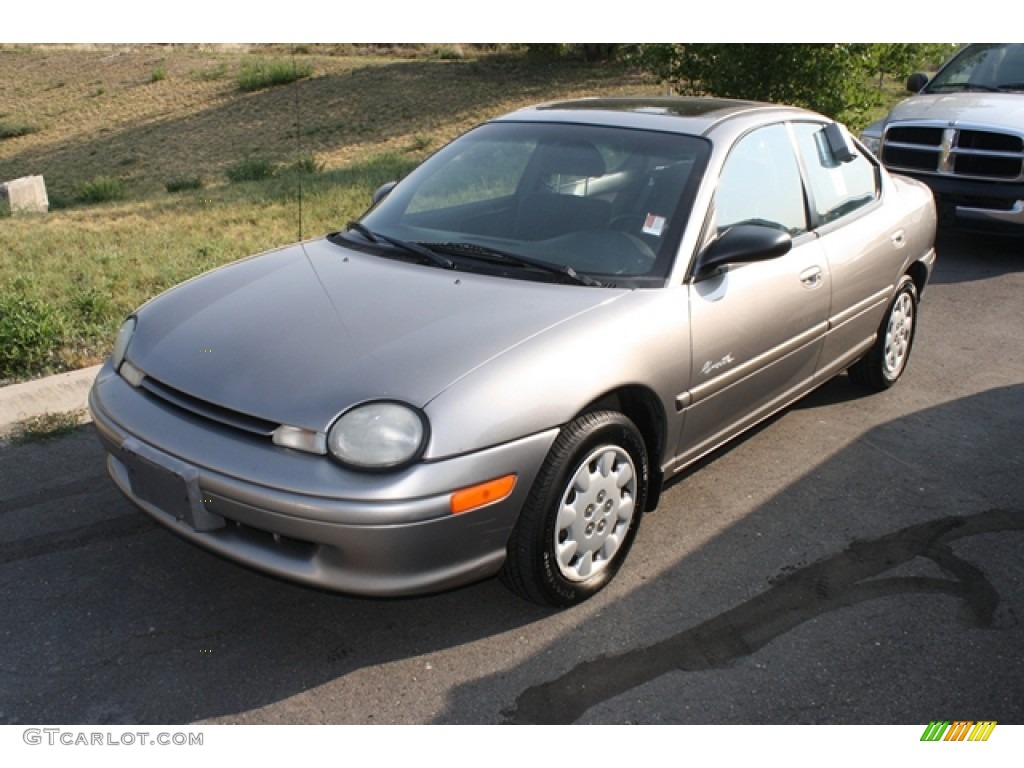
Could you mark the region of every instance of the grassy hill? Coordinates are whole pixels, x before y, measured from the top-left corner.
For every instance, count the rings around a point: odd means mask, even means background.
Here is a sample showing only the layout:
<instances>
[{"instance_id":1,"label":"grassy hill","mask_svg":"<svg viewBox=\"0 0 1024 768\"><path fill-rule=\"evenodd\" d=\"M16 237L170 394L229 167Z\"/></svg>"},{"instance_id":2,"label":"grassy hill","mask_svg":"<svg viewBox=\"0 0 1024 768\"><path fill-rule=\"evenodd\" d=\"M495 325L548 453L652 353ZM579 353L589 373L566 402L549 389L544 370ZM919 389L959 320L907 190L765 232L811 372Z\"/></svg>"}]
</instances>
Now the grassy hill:
<instances>
[{"instance_id":1,"label":"grassy hill","mask_svg":"<svg viewBox=\"0 0 1024 768\"><path fill-rule=\"evenodd\" d=\"M304 238L336 229L366 208L373 188L407 171L428 153L485 118L539 101L576 96L659 92L659 86L620 65L531 60L516 50L418 46L358 50L344 46L0 46L0 181L36 174L44 175L53 208L47 215L12 216L0 211L0 383L99 362L125 314L146 299L185 278L240 257L298 239L298 198L301 180Z\"/></svg>"}]
</instances>

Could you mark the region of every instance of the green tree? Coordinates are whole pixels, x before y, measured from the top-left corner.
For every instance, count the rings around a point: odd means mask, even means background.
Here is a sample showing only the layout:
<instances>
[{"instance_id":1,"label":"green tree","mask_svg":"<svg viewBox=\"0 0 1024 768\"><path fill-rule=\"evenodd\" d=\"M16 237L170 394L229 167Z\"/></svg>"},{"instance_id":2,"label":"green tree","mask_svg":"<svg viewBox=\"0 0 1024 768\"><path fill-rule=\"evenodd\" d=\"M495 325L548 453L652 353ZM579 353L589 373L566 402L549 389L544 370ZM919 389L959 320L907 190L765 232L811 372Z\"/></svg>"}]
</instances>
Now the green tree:
<instances>
[{"instance_id":1,"label":"green tree","mask_svg":"<svg viewBox=\"0 0 1024 768\"><path fill-rule=\"evenodd\" d=\"M871 54L874 58L873 65L878 76L878 88L882 87L885 75L902 81L915 71L937 69L958 47L954 44L900 44L886 43L870 45Z\"/></svg>"},{"instance_id":2,"label":"green tree","mask_svg":"<svg viewBox=\"0 0 1024 768\"><path fill-rule=\"evenodd\" d=\"M904 76L924 58L936 54L935 45L839 43L832 44L653 44L636 46L630 49L630 59L672 86L678 93L750 99L791 104L809 108L843 121L855 127L862 125L869 110L880 102L881 94L872 84L876 75L889 74Z\"/></svg>"}]
</instances>

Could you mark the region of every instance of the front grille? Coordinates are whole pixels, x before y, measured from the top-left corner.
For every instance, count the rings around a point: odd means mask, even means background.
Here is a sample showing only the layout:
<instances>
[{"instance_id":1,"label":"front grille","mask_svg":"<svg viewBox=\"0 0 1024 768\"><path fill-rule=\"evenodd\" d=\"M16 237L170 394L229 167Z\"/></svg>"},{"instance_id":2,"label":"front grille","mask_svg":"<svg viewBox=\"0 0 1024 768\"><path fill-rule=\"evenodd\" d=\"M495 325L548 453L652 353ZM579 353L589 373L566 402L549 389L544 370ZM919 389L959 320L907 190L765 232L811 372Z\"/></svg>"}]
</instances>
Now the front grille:
<instances>
[{"instance_id":1,"label":"front grille","mask_svg":"<svg viewBox=\"0 0 1024 768\"><path fill-rule=\"evenodd\" d=\"M941 147L943 129L935 127L907 126L893 126L886 132L886 140L889 141L929 147Z\"/></svg>"},{"instance_id":2,"label":"front grille","mask_svg":"<svg viewBox=\"0 0 1024 768\"><path fill-rule=\"evenodd\" d=\"M1001 179L1012 180L1021 175L1022 160L1018 159L1014 161L1003 157L983 155L959 155L955 158L954 173L960 175L979 177L988 177Z\"/></svg>"},{"instance_id":3,"label":"front grille","mask_svg":"<svg viewBox=\"0 0 1024 768\"><path fill-rule=\"evenodd\" d=\"M1024 147L1024 139L1015 135L976 130L961 130L958 135L957 146L962 148L1002 152L1019 153Z\"/></svg>"},{"instance_id":4,"label":"front grille","mask_svg":"<svg viewBox=\"0 0 1024 768\"><path fill-rule=\"evenodd\" d=\"M901 169L916 170L924 172L936 172L939 162L938 149L917 149L900 146L893 146L886 144L883 153L883 160L887 167L895 169Z\"/></svg>"},{"instance_id":5,"label":"front grille","mask_svg":"<svg viewBox=\"0 0 1024 768\"><path fill-rule=\"evenodd\" d=\"M883 145L883 161L890 169L983 180L1016 181L1024 179L1024 138L1016 134L986 129L943 127L928 124L918 125L901 123L887 128Z\"/></svg>"},{"instance_id":6,"label":"front grille","mask_svg":"<svg viewBox=\"0 0 1024 768\"><path fill-rule=\"evenodd\" d=\"M197 398L146 375L139 386L150 395L170 405L206 419L259 436L270 437L279 425L275 423L237 412Z\"/></svg>"}]
</instances>

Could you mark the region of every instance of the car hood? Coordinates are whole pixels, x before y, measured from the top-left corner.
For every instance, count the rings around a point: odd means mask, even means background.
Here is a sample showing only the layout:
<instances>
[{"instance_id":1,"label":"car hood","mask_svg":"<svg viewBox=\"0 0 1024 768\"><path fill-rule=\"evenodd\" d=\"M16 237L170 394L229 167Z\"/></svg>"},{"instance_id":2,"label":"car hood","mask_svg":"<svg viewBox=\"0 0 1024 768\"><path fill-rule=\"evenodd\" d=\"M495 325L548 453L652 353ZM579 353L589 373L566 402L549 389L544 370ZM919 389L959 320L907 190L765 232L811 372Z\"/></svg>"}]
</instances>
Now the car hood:
<instances>
[{"instance_id":1,"label":"car hood","mask_svg":"<svg viewBox=\"0 0 1024 768\"><path fill-rule=\"evenodd\" d=\"M621 290L541 283L457 272L401 262L344 248L323 239L295 245L232 264L188 281L149 302L139 310L137 328L126 357L150 377L200 400L276 423L322 431L349 406L370 399L396 399L421 407L467 373L529 338L626 293Z\"/></svg>"},{"instance_id":2,"label":"car hood","mask_svg":"<svg viewBox=\"0 0 1024 768\"><path fill-rule=\"evenodd\" d=\"M886 120L888 124L904 121L940 121L951 126L957 125L972 126L994 126L1024 131L1024 94L1014 93L994 93L959 92L939 94L923 94L909 98L894 107Z\"/></svg>"}]
</instances>

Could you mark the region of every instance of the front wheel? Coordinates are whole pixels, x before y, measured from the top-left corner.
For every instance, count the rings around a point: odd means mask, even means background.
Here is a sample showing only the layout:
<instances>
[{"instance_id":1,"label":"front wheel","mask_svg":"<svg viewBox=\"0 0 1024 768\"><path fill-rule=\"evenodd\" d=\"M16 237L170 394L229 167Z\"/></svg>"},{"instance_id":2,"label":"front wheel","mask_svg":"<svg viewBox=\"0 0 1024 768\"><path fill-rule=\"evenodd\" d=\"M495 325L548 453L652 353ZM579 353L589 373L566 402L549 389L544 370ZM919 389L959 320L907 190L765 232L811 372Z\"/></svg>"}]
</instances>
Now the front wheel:
<instances>
[{"instance_id":1,"label":"front wheel","mask_svg":"<svg viewBox=\"0 0 1024 768\"><path fill-rule=\"evenodd\" d=\"M899 379L906 367L910 355L916 328L918 297L916 287L912 279L906 274L902 279L879 329L876 341L866 355L849 369L850 376L860 384L872 390L881 391L889 388Z\"/></svg>"},{"instance_id":2,"label":"front wheel","mask_svg":"<svg viewBox=\"0 0 1024 768\"><path fill-rule=\"evenodd\" d=\"M510 538L502 578L507 587L533 602L564 608L582 602L603 588L615 575L626 556L639 526L648 487L648 458L642 436L632 422L619 412L601 411L583 415L564 428L546 458Z\"/></svg>"}]
</instances>

